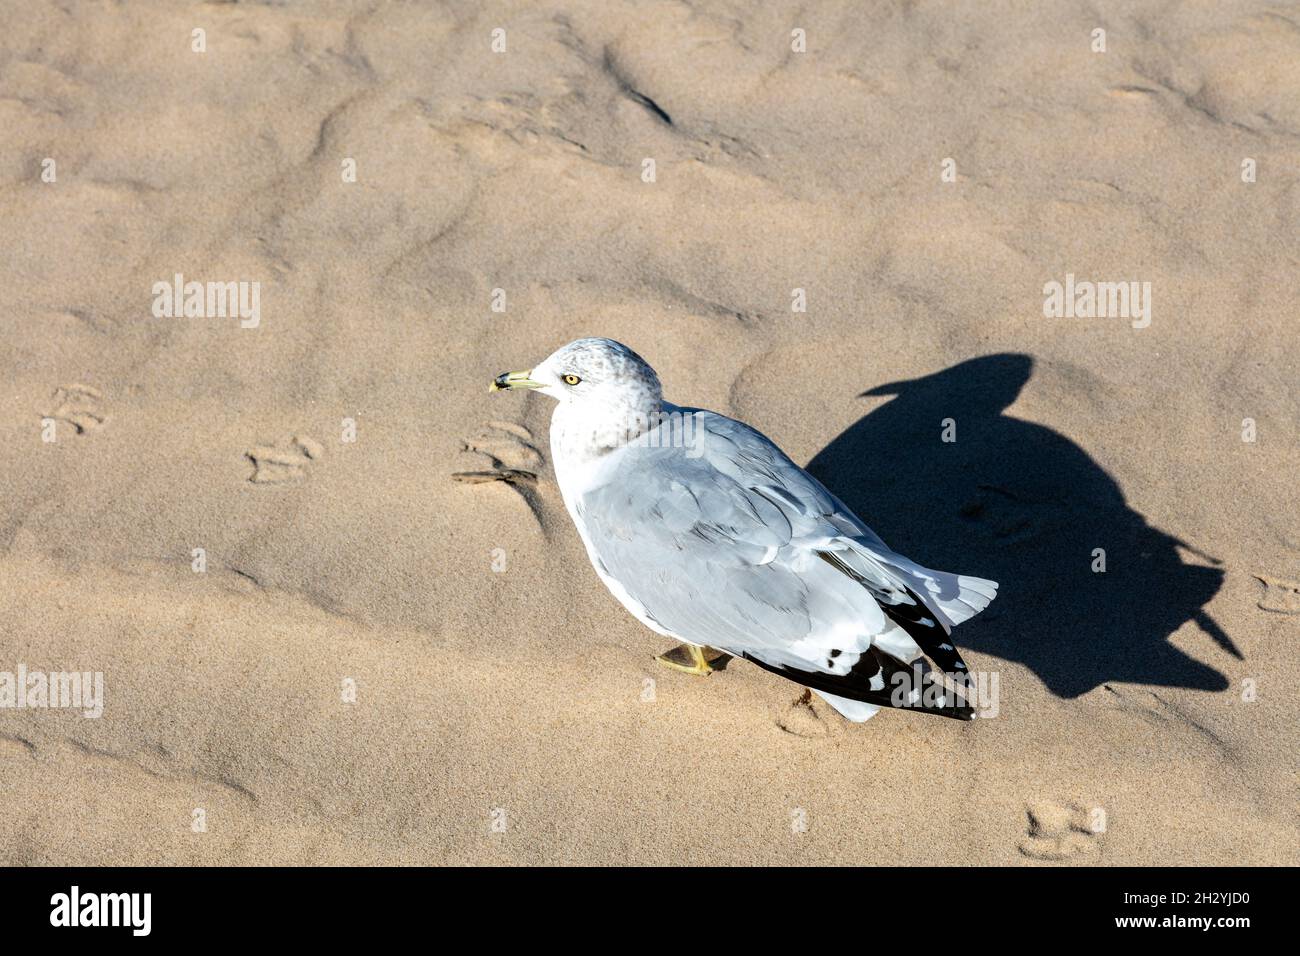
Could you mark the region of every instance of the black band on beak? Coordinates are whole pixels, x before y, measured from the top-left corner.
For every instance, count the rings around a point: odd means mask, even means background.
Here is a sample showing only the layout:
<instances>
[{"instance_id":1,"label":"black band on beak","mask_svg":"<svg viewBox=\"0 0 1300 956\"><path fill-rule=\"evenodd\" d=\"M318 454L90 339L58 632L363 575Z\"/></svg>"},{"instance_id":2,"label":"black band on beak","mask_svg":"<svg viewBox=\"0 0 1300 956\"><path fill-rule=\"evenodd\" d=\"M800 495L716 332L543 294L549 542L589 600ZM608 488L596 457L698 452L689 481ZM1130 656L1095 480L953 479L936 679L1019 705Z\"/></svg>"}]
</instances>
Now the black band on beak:
<instances>
[{"instance_id":1,"label":"black band on beak","mask_svg":"<svg viewBox=\"0 0 1300 956\"><path fill-rule=\"evenodd\" d=\"M530 376L530 371L516 371L503 373L495 378L490 387L490 391L517 389L535 389L544 387L542 383L533 380Z\"/></svg>"}]
</instances>

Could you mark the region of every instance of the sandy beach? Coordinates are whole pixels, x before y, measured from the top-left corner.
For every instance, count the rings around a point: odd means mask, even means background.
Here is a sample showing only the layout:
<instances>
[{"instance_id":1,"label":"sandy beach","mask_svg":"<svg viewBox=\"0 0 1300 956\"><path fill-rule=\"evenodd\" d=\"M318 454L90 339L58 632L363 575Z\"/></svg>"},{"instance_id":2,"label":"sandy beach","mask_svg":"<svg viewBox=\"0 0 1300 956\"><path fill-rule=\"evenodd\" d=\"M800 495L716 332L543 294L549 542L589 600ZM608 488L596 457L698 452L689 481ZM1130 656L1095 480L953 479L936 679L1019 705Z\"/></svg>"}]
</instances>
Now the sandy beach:
<instances>
[{"instance_id":1,"label":"sandy beach","mask_svg":"<svg viewBox=\"0 0 1300 956\"><path fill-rule=\"evenodd\" d=\"M0 864L983 864L987 865L1300 864L1296 794L1300 617L1300 3L720 3L110 2L9 4L0 15L0 369ZM998 681L998 711L968 724L890 710L858 726L744 660L700 679L655 664L671 644L623 610L595 575L559 496L547 436L552 403L540 394L488 394L491 379L589 334L624 341L658 369L667 398L748 421L824 482L896 549L928 565L1000 581L995 604L953 634L967 662ZM103 699L69 707L4 697L4 675L99 674Z\"/></svg>"}]
</instances>

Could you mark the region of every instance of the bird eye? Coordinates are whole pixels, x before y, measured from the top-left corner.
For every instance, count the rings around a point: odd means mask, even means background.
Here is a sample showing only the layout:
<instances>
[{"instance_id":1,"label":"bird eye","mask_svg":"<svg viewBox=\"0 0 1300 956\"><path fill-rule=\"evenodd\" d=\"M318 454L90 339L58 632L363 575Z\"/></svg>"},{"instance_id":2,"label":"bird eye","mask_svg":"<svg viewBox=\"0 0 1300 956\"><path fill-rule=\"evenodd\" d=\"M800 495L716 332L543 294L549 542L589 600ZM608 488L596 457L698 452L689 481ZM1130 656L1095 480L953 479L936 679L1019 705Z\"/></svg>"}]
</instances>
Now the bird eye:
<instances>
[{"instance_id":1,"label":"bird eye","mask_svg":"<svg viewBox=\"0 0 1300 956\"><path fill-rule=\"evenodd\" d=\"M581 382L581 380L579 376L572 374L564 374L563 379L564 383L571 386L575 386Z\"/></svg>"}]
</instances>

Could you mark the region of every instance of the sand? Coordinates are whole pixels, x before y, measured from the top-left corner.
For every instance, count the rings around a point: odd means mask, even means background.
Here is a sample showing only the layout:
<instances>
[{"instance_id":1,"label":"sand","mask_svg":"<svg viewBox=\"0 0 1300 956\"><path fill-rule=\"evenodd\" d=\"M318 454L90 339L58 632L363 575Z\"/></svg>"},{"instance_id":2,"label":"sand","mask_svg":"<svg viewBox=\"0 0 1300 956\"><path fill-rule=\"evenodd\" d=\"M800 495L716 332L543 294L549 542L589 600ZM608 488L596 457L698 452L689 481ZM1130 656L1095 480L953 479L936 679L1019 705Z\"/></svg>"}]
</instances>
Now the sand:
<instances>
[{"instance_id":1,"label":"sand","mask_svg":"<svg viewBox=\"0 0 1300 956\"><path fill-rule=\"evenodd\" d=\"M1295 864L1300 546L1299 335L1300 5L1272 3L663 3L153 3L32 3L0 13L0 284L8 296L0 328L0 670L102 672L104 713L0 707L0 864L476 863ZM652 659L671 645L626 614L595 577L564 511L549 463L547 398L487 392L490 379L589 333L624 340L658 368L669 398L746 419L811 468L897 549L928 565L1001 580L998 602L954 634L972 668L999 678L998 715L969 724L893 711L853 726L781 679L740 661L705 679L662 670ZM1149 325L1134 317L1044 317L1045 284L1078 281L1151 283ZM258 318L155 315L155 283L259 282Z\"/></svg>"}]
</instances>

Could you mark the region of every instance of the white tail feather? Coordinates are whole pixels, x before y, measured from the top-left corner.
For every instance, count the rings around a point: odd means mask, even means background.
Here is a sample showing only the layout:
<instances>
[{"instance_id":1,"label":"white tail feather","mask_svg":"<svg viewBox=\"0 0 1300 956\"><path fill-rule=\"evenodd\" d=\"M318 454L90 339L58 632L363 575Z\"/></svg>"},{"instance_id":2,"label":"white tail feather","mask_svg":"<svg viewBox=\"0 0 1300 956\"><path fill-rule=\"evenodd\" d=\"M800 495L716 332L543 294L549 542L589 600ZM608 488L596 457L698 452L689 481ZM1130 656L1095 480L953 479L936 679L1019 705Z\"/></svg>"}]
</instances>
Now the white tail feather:
<instances>
[{"instance_id":1,"label":"white tail feather","mask_svg":"<svg viewBox=\"0 0 1300 956\"><path fill-rule=\"evenodd\" d=\"M941 609L953 625L962 623L988 607L997 594L998 584L991 580L961 575L950 575L939 572L929 572L942 578L954 578L959 593L956 599L936 599Z\"/></svg>"},{"instance_id":2,"label":"white tail feather","mask_svg":"<svg viewBox=\"0 0 1300 956\"><path fill-rule=\"evenodd\" d=\"M813 688L813 692L823 699L845 718L853 722L866 722L880 710L879 706L849 699L826 693Z\"/></svg>"},{"instance_id":3,"label":"white tail feather","mask_svg":"<svg viewBox=\"0 0 1300 956\"><path fill-rule=\"evenodd\" d=\"M904 579L934 609L941 613L950 627L963 623L987 607L997 595L998 583L987 579L932 570L894 552L879 549L860 539L853 539L852 547Z\"/></svg>"}]
</instances>

